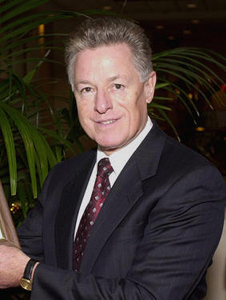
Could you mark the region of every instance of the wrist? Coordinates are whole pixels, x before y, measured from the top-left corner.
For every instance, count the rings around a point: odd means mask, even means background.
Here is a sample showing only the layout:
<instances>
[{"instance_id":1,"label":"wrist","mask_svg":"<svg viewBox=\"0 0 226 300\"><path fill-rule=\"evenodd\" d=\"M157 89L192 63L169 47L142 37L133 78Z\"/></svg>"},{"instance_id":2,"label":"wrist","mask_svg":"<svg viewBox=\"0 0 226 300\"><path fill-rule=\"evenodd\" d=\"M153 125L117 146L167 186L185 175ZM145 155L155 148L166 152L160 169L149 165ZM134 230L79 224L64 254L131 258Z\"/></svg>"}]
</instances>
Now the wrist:
<instances>
[{"instance_id":1,"label":"wrist","mask_svg":"<svg viewBox=\"0 0 226 300\"><path fill-rule=\"evenodd\" d=\"M37 260L36 263L33 268L31 278L32 283L33 282L34 274L36 269L39 264L39 263Z\"/></svg>"},{"instance_id":2,"label":"wrist","mask_svg":"<svg viewBox=\"0 0 226 300\"><path fill-rule=\"evenodd\" d=\"M24 273L21 279L20 280L20 286L24 289L30 291L31 291L32 287L33 278L35 270L38 264L38 262L37 261L33 259L29 259L24 270Z\"/></svg>"}]
</instances>

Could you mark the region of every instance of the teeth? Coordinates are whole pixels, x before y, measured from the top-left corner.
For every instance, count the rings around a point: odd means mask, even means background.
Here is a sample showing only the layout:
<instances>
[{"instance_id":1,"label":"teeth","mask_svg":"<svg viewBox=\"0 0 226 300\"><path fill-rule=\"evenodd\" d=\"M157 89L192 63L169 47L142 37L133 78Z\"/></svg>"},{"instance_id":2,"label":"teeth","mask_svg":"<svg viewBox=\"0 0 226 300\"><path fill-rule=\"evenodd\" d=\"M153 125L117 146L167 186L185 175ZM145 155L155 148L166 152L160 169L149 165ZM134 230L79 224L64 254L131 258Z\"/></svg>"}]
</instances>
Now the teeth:
<instances>
[{"instance_id":1,"label":"teeth","mask_svg":"<svg viewBox=\"0 0 226 300\"><path fill-rule=\"evenodd\" d=\"M110 121L100 122L105 125L110 124L116 122L113 120L108 120Z\"/></svg>"}]
</instances>

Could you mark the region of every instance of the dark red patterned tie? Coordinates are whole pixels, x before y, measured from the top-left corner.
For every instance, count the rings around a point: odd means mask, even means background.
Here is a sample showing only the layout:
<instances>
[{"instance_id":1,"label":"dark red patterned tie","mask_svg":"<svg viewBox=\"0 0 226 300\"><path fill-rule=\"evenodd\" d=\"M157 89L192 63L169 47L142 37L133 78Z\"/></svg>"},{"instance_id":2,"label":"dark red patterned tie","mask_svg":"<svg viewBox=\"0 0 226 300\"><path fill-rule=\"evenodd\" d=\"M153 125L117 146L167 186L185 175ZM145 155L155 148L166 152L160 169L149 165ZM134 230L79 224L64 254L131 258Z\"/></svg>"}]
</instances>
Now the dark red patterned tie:
<instances>
[{"instance_id":1,"label":"dark red patterned tie","mask_svg":"<svg viewBox=\"0 0 226 300\"><path fill-rule=\"evenodd\" d=\"M90 201L87 206L80 221L80 223L76 235L74 245L74 269L79 272L80 265L85 248L92 228L103 204L108 195L110 188L109 176L113 171L113 169L108 158L105 158L100 160L98 164L97 177L94 186Z\"/></svg>"}]
</instances>

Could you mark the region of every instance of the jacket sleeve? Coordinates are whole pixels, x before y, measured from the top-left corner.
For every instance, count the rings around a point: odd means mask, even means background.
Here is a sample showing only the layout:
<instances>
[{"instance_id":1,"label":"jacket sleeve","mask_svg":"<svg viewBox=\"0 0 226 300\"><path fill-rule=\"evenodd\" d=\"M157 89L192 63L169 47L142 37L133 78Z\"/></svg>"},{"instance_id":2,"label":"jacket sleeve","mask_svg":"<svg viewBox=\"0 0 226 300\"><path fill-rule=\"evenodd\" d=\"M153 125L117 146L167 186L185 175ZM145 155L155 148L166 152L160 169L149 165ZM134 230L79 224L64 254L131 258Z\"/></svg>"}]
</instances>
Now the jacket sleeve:
<instances>
[{"instance_id":1,"label":"jacket sleeve","mask_svg":"<svg viewBox=\"0 0 226 300\"><path fill-rule=\"evenodd\" d=\"M103 278L90 274L86 276L72 271L63 270L40 263L35 272L31 300L54 300L58 299L67 300L95 300L136 300L164 300L201 299L205 294L205 284L200 284L204 279L205 274L220 239L223 224L225 199L225 188L223 180L216 169L209 166L191 172L178 179L158 200L155 206L150 212L149 219L145 227L143 237L137 249L136 256L128 273L124 278Z\"/></svg>"}]
</instances>

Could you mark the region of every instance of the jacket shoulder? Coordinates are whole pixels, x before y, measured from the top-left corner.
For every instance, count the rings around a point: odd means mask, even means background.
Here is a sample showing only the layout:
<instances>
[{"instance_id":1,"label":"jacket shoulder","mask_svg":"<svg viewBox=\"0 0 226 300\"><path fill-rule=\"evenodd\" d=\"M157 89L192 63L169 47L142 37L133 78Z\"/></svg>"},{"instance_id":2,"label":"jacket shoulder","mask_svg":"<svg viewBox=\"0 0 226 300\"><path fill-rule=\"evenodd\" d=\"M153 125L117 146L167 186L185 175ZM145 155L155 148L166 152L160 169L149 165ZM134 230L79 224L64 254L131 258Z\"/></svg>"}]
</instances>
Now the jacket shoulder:
<instances>
[{"instance_id":1,"label":"jacket shoulder","mask_svg":"<svg viewBox=\"0 0 226 300\"><path fill-rule=\"evenodd\" d=\"M60 174L60 176L64 176L65 175L68 177L72 176L78 171L82 169L92 162L94 159L96 155L96 150L91 150L82 153L78 155L61 162L54 166L50 173L55 174Z\"/></svg>"},{"instance_id":2,"label":"jacket shoulder","mask_svg":"<svg viewBox=\"0 0 226 300\"><path fill-rule=\"evenodd\" d=\"M80 173L81 172L86 168L86 169L92 166L95 160L96 154L96 150L91 150L86 152L85 152L76 156L72 158L70 158L57 164L51 169L46 179L45 180L44 185L42 189L42 193L47 190L51 191L59 188L59 186L63 187L64 186L75 179Z\"/></svg>"}]
</instances>

